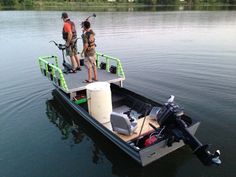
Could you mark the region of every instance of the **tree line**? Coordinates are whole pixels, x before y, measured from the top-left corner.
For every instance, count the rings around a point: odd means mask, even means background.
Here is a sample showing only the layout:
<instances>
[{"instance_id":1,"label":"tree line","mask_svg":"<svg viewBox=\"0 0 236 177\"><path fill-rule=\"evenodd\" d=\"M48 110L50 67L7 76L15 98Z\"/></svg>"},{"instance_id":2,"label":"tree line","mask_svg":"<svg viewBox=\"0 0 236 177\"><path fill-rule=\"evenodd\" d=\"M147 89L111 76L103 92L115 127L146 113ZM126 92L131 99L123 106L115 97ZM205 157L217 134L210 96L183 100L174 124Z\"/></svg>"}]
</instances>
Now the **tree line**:
<instances>
[{"instance_id":1,"label":"tree line","mask_svg":"<svg viewBox=\"0 0 236 177\"><path fill-rule=\"evenodd\" d=\"M134 0L133 4L134 3L137 3L147 5L171 5L178 4L182 3L187 5L190 4L192 5L197 4L223 4L234 5L236 4L236 0ZM5 6L27 5L32 5L32 6L37 3L52 2L58 2L62 3L65 2L69 2L90 3L94 2L99 3L108 3L108 0L0 0L0 5ZM116 0L115 3L129 3L129 0Z\"/></svg>"}]
</instances>

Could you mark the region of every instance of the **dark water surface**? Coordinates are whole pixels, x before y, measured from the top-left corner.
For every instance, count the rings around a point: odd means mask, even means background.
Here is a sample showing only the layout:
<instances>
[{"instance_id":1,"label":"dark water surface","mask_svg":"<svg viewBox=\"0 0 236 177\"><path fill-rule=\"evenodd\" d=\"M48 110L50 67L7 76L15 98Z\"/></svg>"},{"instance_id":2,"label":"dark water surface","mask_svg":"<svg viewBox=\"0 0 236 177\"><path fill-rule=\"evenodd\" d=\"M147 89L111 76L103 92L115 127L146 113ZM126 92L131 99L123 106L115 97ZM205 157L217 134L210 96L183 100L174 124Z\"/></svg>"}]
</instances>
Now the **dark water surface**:
<instances>
[{"instance_id":1,"label":"dark water surface","mask_svg":"<svg viewBox=\"0 0 236 177\"><path fill-rule=\"evenodd\" d=\"M61 36L62 22L60 18L61 12L33 11L0 11L0 44L1 48L0 85L0 177L108 177L112 176L133 177L234 177L236 172L235 166L236 128L236 11L180 11L158 12L99 12L96 19L92 22L95 31L98 51L120 58L123 64L126 75L125 87L133 90L157 101L164 102L170 94L174 94L178 103L184 106L185 110L190 116L199 118L202 122L197 135L202 142L212 144L213 149L219 148L222 153L223 164L218 168L205 167L194 157L189 149L185 147L163 158L144 168L139 167L114 145L110 143L72 112L52 97L53 86L46 79L41 76L36 57L55 54L61 56L56 47L48 43L51 39L62 43ZM92 13L84 12L70 12L71 17L77 24Z\"/></svg>"}]
</instances>

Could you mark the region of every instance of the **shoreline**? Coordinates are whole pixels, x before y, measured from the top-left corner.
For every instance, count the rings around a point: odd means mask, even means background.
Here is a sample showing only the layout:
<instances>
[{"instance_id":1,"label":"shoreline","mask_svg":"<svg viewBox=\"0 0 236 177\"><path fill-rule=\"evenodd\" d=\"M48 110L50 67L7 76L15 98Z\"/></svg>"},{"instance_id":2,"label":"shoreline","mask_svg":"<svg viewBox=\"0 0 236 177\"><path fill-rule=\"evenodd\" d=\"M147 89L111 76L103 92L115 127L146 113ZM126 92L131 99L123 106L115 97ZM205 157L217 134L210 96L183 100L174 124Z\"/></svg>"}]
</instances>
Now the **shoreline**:
<instances>
[{"instance_id":1,"label":"shoreline","mask_svg":"<svg viewBox=\"0 0 236 177\"><path fill-rule=\"evenodd\" d=\"M142 11L171 10L236 10L236 5L228 4L217 3L211 4L206 3L196 4L191 4L191 5L184 3L173 4L167 5L150 5L139 3L110 3L106 2L102 3L82 2L37 2L37 1L32 4L20 4L12 6L6 6L0 5L0 10L53 10L51 11L59 10L63 10L72 11L76 10L83 11L89 11L93 10L100 11Z\"/></svg>"}]
</instances>

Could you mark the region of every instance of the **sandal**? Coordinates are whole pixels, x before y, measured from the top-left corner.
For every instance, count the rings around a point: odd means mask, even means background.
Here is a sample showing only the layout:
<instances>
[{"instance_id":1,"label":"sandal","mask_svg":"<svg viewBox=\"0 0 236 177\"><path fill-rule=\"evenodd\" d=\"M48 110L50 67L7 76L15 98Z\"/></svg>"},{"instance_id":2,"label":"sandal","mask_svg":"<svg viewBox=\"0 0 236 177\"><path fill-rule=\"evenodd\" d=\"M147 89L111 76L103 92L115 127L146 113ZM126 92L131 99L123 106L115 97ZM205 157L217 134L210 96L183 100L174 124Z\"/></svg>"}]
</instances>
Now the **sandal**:
<instances>
[{"instance_id":1,"label":"sandal","mask_svg":"<svg viewBox=\"0 0 236 177\"><path fill-rule=\"evenodd\" d=\"M77 71L73 69L71 69L70 68L69 73L76 73Z\"/></svg>"},{"instance_id":2,"label":"sandal","mask_svg":"<svg viewBox=\"0 0 236 177\"><path fill-rule=\"evenodd\" d=\"M98 79L92 78L93 81L98 81Z\"/></svg>"},{"instance_id":3,"label":"sandal","mask_svg":"<svg viewBox=\"0 0 236 177\"><path fill-rule=\"evenodd\" d=\"M75 69L81 71L82 70L81 67L78 67Z\"/></svg>"},{"instance_id":4,"label":"sandal","mask_svg":"<svg viewBox=\"0 0 236 177\"><path fill-rule=\"evenodd\" d=\"M86 80L83 81L83 83L92 83L94 81L90 81L86 79Z\"/></svg>"}]
</instances>

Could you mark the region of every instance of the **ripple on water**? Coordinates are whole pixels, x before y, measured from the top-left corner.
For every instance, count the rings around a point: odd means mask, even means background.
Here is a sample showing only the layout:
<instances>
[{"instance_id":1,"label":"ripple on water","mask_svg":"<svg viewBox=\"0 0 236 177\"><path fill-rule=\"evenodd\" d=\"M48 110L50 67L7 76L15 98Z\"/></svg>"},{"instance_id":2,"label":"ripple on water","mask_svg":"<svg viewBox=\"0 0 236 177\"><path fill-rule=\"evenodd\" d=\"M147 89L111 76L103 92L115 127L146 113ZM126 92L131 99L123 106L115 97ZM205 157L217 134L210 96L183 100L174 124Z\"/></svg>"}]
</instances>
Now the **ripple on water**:
<instances>
[{"instance_id":1,"label":"ripple on water","mask_svg":"<svg viewBox=\"0 0 236 177\"><path fill-rule=\"evenodd\" d=\"M0 94L2 98L0 104L1 110L1 114L5 115L4 116L4 117L8 117L12 115L18 114L19 112L30 111L33 106L34 108L34 103L40 100L45 100L47 99L47 95L50 94L50 89L48 88L52 88L52 86L48 84L48 80L44 80L37 82L33 80L28 78L24 78L19 82L15 81L11 83L9 83L3 87L1 89L1 94Z\"/></svg>"}]
</instances>

